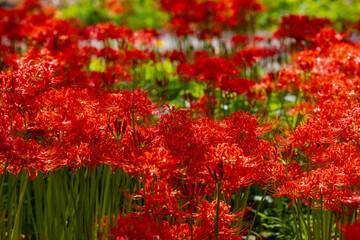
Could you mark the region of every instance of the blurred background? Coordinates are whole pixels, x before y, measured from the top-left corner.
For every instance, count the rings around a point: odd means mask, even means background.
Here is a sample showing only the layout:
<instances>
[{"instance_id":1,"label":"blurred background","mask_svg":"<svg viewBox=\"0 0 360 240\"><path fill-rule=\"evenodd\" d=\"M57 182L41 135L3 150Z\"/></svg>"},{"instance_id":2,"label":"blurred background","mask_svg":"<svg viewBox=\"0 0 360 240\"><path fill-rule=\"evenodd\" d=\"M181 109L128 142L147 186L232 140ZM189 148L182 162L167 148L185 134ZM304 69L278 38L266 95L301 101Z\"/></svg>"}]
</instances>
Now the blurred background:
<instances>
[{"instance_id":1,"label":"blurred background","mask_svg":"<svg viewBox=\"0 0 360 240\"><path fill-rule=\"evenodd\" d=\"M76 17L88 24L95 24L101 22L111 21L117 24L126 26L132 29L137 29L150 28L157 29L165 27L169 22L171 18L170 13L162 7L166 1L168 3L172 1L157 0L61 0L43 0L42 3L53 7L58 8L57 17L64 18L71 18ZM280 21L282 16L292 14L297 14L313 16L320 18L326 17L336 24L333 26L338 30L347 29L349 26L357 23L360 17L360 1L356 0L270 0L247 1L239 1L242 6L245 2L258 3L263 7L261 13L256 16L255 23L257 28L264 29L273 30ZM0 0L0 7L5 8L13 8L21 2L21 0ZM179 3L188 1L173 1ZM228 1L232 4L237 1ZM202 0L200 2L206 2Z\"/></svg>"}]
</instances>

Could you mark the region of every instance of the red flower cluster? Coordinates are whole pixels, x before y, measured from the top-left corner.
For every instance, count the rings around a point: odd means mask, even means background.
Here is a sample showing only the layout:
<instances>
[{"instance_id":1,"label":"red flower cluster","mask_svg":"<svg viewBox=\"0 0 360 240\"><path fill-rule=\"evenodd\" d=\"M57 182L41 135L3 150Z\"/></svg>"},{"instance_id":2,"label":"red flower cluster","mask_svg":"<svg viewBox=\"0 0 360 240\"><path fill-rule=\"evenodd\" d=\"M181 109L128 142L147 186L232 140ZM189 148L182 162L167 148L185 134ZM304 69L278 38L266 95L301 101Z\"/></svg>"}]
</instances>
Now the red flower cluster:
<instances>
[{"instance_id":1,"label":"red flower cluster","mask_svg":"<svg viewBox=\"0 0 360 240\"><path fill-rule=\"evenodd\" d=\"M171 18L170 28L174 30L177 36L182 36L191 34L196 32L201 39L210 39L214 36L220 36L224 31L229 30L245 29L250 21L249 16L263 10L264 8L258 1L254 0L225 0L216 1L210 0L203 1L195 0L178 1L168 0L161 0L161 4L163 9L171 13L172 20Z\"/></svg>"},{"instance_id":2,"label":"red flower cluster","mask_svg":"<svg viewBox=\"0 0 360 240\"><path fill-rule=\"evenodd\" d=\"M321 28L328 27L332 25L331 21L326 18L319 18L315 17L311 18L305 15L291 15L287 16L283 16L279 29L274 33L274 37L281 38L286 37L295 39L296 40L295 44L297 48L302 48L307 45L304 41L310 40L313 36L317 34Z\"/></svg>"},{"instance_id":3,"label":"red flower cluster","mask_svg":"<svg viewBox=\"0 0 360 240\"><path fill-rule=\"evenodd\" d=\"M314 43L311 50L305 50L294 55L293 64L284 68L277 75L276 79L273 74L267 75L264 79L274 91L285 92L298 95L298 99L292 112L296 113L296 117L306 117L306 122L298 127L293 131L288 132L285 137L277 147L278 163L273 164L273 186L276 196L288 196L294 199L299 199L309 205L342 212L346 211L346 200L357 194L359 161L358 153L359 131L358 123L360 106L358 102L359 96L359 67L358 62L359 46L346 40L332 29L321 29L314 39Z\"/></svg>"},{"instance_id":4,"label":"red flower cluster","mask_svg":"<svg viewBox=\"0 0 360 240\"><path fill-rule=\"evenodd\" d=\"M228 202L238 190L256 185L270 190L273 196L286 196L312 207L350 213L358 202L360 115L359 95L360 77L360 45L347 40L348 32L340 34L327 26L331 25L330 20L291 15L283 18L279 29L274 35L279 38L292 38L300 52L292 54L292 64L285 66L276 73L268 73L260 81L258 76L272 67L271 62L289 52L282 45L275 49L261 38L237 33L236 29L249 23L253 14L264 9L257 1L199 1L193 0L179 1L161 0L162 8L171 12L171 27L178 36L195 35L203 47L195 47L187 41L179 43L180 48L159 53L154 45L158 35L156 31L150 30L135 31L109 23L100 23L94 26L83 27L80 21L54 19L54 12L33 1L28 1L20 8L13 10L0 10L0 63L3 70L0 74L0 172L18 174L23 170L33 178L65 167L74 171L83 167L111 166L113 170L119 169L137 182L130 193L121 188L126 199L120 212L110 216L118 224L110 226L109 237L120 239L202 239L206 236L211 238L240 239L247 230L245 204L237 209ZM266 121L261 117L257 118L243 109L253 111L279 111L282 134L271 132L278 121ZM170 105L186 105L181 108L162 104L168 93L175 93ZM233 35L226 40L222 38L225 31L233 31ZM161 92L160 103L155 102L152 97ZM109 2L117 11L121 11L121 6ZM218 45L210 43L212 39L220 40ZM267 69L258 70L265 63Z\"/></svg>"}]
</instances>

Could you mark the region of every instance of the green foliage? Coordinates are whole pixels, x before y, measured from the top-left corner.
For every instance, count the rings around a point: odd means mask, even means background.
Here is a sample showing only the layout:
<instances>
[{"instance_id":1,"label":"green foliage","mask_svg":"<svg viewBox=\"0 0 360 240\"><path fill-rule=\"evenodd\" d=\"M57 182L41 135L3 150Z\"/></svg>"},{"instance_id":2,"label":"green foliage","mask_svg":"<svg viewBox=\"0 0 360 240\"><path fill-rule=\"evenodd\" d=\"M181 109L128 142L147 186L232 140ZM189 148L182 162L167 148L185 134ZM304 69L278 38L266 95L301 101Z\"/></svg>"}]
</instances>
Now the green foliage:
<instances>
[{"instance_id":1,"label":"green foliage","mask_svg":"<svg viewBox=\"0 0 360 240\"><path fill-rule=\"evenodd\" d=\"M78 3L67 8L60 10L60 14L62 18L78 18L86 24L89 25L94 25L100 22L106 22L110 21L116 24L125 26L134 30L147 28L156 29L164 27L168 20L168 14L160 10L159 9L155 1L151 0L135 0L124 2L124 9L130 9L120 14L110 14L110 9L104 6L103 2L91 0L82 0Z\"/></svg>"},{"instance_id":2,"label":"green foliage","mask_svg":"<svg viewBox=\"0 0 360 240\"><path fill-rule=\"evenodd\" d=\"M83 22L88 25L94 25L100 22L105 22L110 20L110 18L105 10L99 7L99 5L94 3L92 0L83 0L78 4L76 4L71 6L67 8L62 9L60 12L60 16L63 18L77 18L81 20Z\"/></svg>"},{"instance_id":3,"label":"green foliage","mask_svg":"<svg viewBox=\"0 0 360 240\"><path fill-rule=\"evenodd\" d=\"M165 12L158 10L158 8L155 1L151 0L130 0L130 6L132 10L127 17L123 19L123 24L132 29L136 29L153 28L158 29L164 27L168 20L168 16Z\"/></svg>"},{"instance_id":4,"label":"green foliage","mask_svg":"<svg viewBox=\"0 0 360 240\"><path fill-rule=\"evenodd\" d=\"M290 200L285 198L275 198L267 196L263 205L258 215L258 219L256 222L257 227L256 232L261 232L261 237L265 239L295 239L294 226L294 220L290 210L289 205Z\"/></svg>"},{"instance_id":5,"label":"green foliage","mask_svg":"<svg viewBox=\"0 0 360 240\"><path fill-rule=\"evenodd\" d=\"M264 12L259 20L259 24L264 27L270 28L275 26L274 24L278 23L281 19L281 16L292 14L301 14L319 17L324 17L328 18L332 21L337 22L340 28L342 24L355 23L359 20L360 12L360 1L352 0L283 0L279 1L265 0L260 0L265 7L268 9Z\"/></svg>"},{"instance_id":6,"label":"green foliage","mask_svg":"<svg viewBox=\"0 0 360 240\"><path fill-rule=\"evenodd\" d=\"M96 59L92 59L90 63L89 68L90 71L101 72L105 72L106 66L105 67L105 62L104 60Z\"/></svg>"}]
</instances>

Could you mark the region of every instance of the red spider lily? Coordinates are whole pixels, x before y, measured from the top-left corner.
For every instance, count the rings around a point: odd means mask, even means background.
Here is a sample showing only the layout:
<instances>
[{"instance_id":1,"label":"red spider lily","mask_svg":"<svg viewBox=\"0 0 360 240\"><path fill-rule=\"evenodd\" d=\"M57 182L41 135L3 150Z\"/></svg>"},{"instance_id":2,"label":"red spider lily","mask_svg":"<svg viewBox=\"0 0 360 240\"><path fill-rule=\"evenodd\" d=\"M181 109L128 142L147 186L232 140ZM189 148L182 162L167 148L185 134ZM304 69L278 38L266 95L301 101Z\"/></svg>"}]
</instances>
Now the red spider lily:
<instances>
[{"instance_id":1,"label":"red spider lily","mask_svg":"<svg viewBox=\"0 0 360 240\"><path fill-rule=\"evenodd\" d=\"M161 3L163 8L167 10L168 10L174 14L190 14L186 11L190 11L190 10L194 11L193 7L196 6L196 0L189 0L180 2L169 0L162 0Z\"/></svg>"},{"instance_id":2,"label":"red spider lily","mask_svg":"<svg viewBox=\"0 0 360 240\"><path fill-rule=\"evenodd\" d=\"M144 215L140 218L136 216L130 216L117 219L118 224L117 227L112 229L110 236L117 239L121 240L140 239L158 239L156 238L170 240L175 238L171 233L171 229L167 221L163 221L160 225L152 216L148 214Z\"/></svg>"},{"instance_id":3,"label":"red spider lily","mask_svg":"<svg viewBox=\"0 0 360 240\"><path fill-rule=\"evenodd\" d=\"M136 159L136 164L133 163L131 158L128 164L133 166L132 172L136 172L140 173L144 175L144 179L150 180L155 178L160 179L172 179L176 176L181 176L183 173L179 166L181 163L180 159L172 156L172 152L162 147L155 147L151 146L152 140L148 140L149 144L148 148L143 150ZM127 167L125 165L125 170Z\"/></svg>"},{"instance_id":4,"label":"red spider lily","mask_svg":"<svg viewBox=\"0 0 360 240\"><path fill-rule=\"evenodd\" d=\"M350 43L340 42L332 39L328 44L329 47L323 50L317 49L303 51L297 54L293 58L294 64L287 67L281 70L277 78L278 88L281 89L285 88L288 92L297 94L299 90L305 93L308 103L301 102L297 104L298 111L306 113L303 109L299 109L299 106L308 106L310 111L327 108L331 106L335 110L340 112L344 110L344 103L349 104L357 98L357 86L359 71L358 62L355 57L358 51L358 46ZM317 107L314 106L316 101ZM268 84L272 84L268 80ZM267 80L264 77L263 81Z\"/></svg>"},{"instance_id":5,"label":"red spider lily","mask_svg":"<svg viewBox=\"0 0 360 240\"><path fill-rule=\"evenodd\" d=\"M171 166L173 172L177 164L177 170L175 172L179 179L186 179L186 181L192 181L204 179L205 182L212 183L205 190L207 193L213 189L217 181L222 181L226 182L227 190L231 193L240 187L246 186L255 182L263 182L266 177L265 175L255 177L253 170L255 165L259 166L258 173L261 172L260 165L264 163L263 159L272 157L269 143L257 138L263 133L260 126L258 126L255 118L245 115L241 121L241 114L225 120L220 124L208 119L197 120L190 118L189 112L172 110L169 114L165 114L160 118L156 131L155 129L156 136L151 143L165 147L171 157L164 160L175 163L175 165L164 165L162 162L160 166ZM253 158L254 155L260 156L264 156L257 159ZM269 127L264 125L264 129ZM236 136L240 134L241 138Z\"/></svg>"},{"instance_id":6,"label":"red spider lily","mask_svg":"<svg viewBox=\"0 0 360 240\"><path fill-rule=\"evenodd\" d=\"M294 199L295 198L302 199L306 205L310 205L315 208L323 207L324 209L329 210L330 209L336 211L344 212L343 200L351 196L352 192L347 186L352 185L355 178L348 176L349 170L341 167L331 167L327 169L319 169L304 173L302 177L298 179L288 181L287 191L287 195Z\"/></svg>"},{"instance_id":7,"label":"red spider lily","mask_svg":"<svg viewBox=\"0 0 360 240\"><path fill-rule=\"evenodd\" d=\"M126 120L121 121L117 117L113 123L115 129L114 133L111 129L111 127L108 123L108 130L109 128L112 134L115 138L115 139L120 140L124 135L126 131L127 124Z\"/></svg>"},{"instance_id":8,"label":"red spider lily","mask_svg":"<svg viewBox=\"0 0 360 240\"><path fill-rule=\"evenodd\" d=\"M52 171L59 167L56 160L58 154L53 151L59 143L47 141L44 136L45 134L43 130L38 128L33 127L23 128L23 118L18 115L12 115L11 118L1 116L1 126L0 130L1 146L0 160L1 164L1 171L5 174L9 172L16 175L22 170L27 171L31 178L37 177L38 172L42 172L46 174L48 171Z\"/></svg>"},{"instance_id":9,"label":"red spider lily","mask_svg":"<svg viewBox=\"0 0 360 240\"><path fill-rule=\"evenodd\" d=\"M192 28L191 27L187 21L188 20L178 17L179 18L175 17L174 18L169 26L172 30L173 28L175 32L178 37L189 35L194 33L194 29Z\"/></svg>"},{"instance_id":10,"label":"red spider lily","mask_svg":"<svg viewBox=\"0 0 360 240\"><path fill-rule=\"evenodd\" d=\"M193 78L199 81L203 81L210 85L217 85L221 78L226 77L232 77L238 73L237 69L230 62L223 58L198 58L194 64L190 65L186 64L187 65L182 66L182 64L178 65L178 73L182 75L183 77L188 78Z\"/></svg>"},{"instance_id":11,"label":"red spider lily","mask_svg":"<svg viewBox=\"0 0 360 240\"><path fill-rule=\"evenodd\" d=\"M248 21L247 15L250 15L263 9L262 5L256 1L244 1L240 0L228 1L203 1L191 0L179 2L168 0L162 0L161 3L163 9L171 13L172 17L170 27L172 29L176 32L177 36L182 36L191 34L198 30L199 34L198 34L201 39L210 39L214 36L220 36L225 30L240 28L239 26L245 26Z\"/></svg>"},{"instance_id":12,"label":"red spider lily","mask_svg":"<svg viewBox=\"0 0 360 240\"><path fill-rule=\"evenodd\" d=\"M85 72L87 69L83 67L90 64L91 56L91 52L85 53L86 47L84 50L78 49L76 45L72 45L72 47L66 50L58 52L50 51L46 48L39 49L34 47L29 48L27 52L23 54L21 58L14 56L9 56L4 59L4 63L9 67L16 67L23 62L31 62L29 61L37 62L41 59L42 62L46 62L46 66L51 66L54 73L54 79L61 79L61 84L57 84L57 87L64 85L70 86L73 85L77 85L83 87L88 87L90 83L89 83ZM79 55L75 52L79 50Z\"/></svg>"},{"instance_id":13,"label":"red spider lily","mask_svg":"<svg viewBox=\"0 0 360 240\"><path fill-rule=\"evenodd\" d=\"M161 145L165 145L167 149L171 150L174 156L175 157L179 157L186 164L190 163L193 159L197 159L201 160L201 156L204 152L201 145L201 139L194 138L195 131L197 126L195 121L191 119L189 113L184 111L177 111L174 109L169 109L171 110L170 114L163 114L159 120L158 126L158 136L162 143ZM196 164L196 161L193 162Z\"/></svg>"},{"instance_id":14,"label":"red spider lily","mask_svg":"<svg viewBox=\"0 0 360 240\"><path fill-rule=\"evenodd\" d=\"M338 34L334 29L329 27L330 28L323 28L319 30L319 31L314 38L310 39L315 42L313 49L314 47L319 48L318 51L325 50L325 49L330 47L334 44L341 42L342 42L349 36L349 32L345 32L341 34Z\"/></svg>"},{"instance_id":15,"label":"red spider lily","mask_svg":"<svg viewBox=\"0 0 360 240\"><path fill-rule=\"evenodd\" d=\"M208 184L199 179L181 178L183 179L171 179L173 184L176 186L179 186L179 192L181 192L181 194L179 194L179 199L181 199L187 207L189 214L193 214L196 207L201 201L207 192L207 186Z\"/></svg>"},{"instance_id":16,"label":"red spider lily","mask_svg":"<svg viewBox=\"0 0 360 240\"><path fill-rule=\"evenodd\" d=\"M255 46L249 46L242 49L235 54L234 58L234 62L239 66L244 68L245 67L252 67L254 63L255 63L260 59L264 57L273 55L275 52L269 49L265 49L259 48Z\"/></svg>"},{"instance_id":17,"label":"red spider lily","mask_svg":"<svg viewBox=\"0 0 360 240\"><path fill-rule=\"evenodd\" d=\"M165 114L159 119L158 128L158 137L154 141L161 141L160 144L170 150L174 158L181 160L178 167L180 168L191 178L201 172L206 161L207 150L212 141L220 141L220 136L215 136L216 130L208 127L212 122L204 120L205 121L196 121L190 118L189 112L181 111L175 111L175 109L171 109L171 114Z\"/></svg>"},{"instance_id":18,"label":"red spider lily","mask_svg":"<svg viewBox=\"0 0 360 240\"><path fill-rule=\"evenodd\" d=\"M249 44L250 40L249 36L242 34L237 34L233 36L232 35L231 42L235 45L244 45Z\"/></svg>"},{"instance_id":19,"label":"red spider lily","mask_svg":"<svg viewBox=\"0 0 360 240\"><path fill-rule=\"evenodd\" d=\"M209 58L214 55L212 54L214 53L210 53L209 51L202 50L198 50L194 52L193 55L194 60L197 61L198 59L205 58Z\"/></svg>"},{"instance_id":20,"label":"red spider lily","mask_svg":"<svg viewBox=\"0 0 360 240\"><path fill-rule=\"evenodd\" d=\"M352 45L354 44L344 43L339 43L328 49L329 51L328 56L329 54L330 59L334 61L338 61L341 65L343 71L347 76L352 77L358 76L360 72L360 68L358 59L356 57L359 51L360 47L358 44Z\"/></svg>"},{"instance_id":21,"label":"red spider lily","mask_svg":"<svg viewBox=\"0 0 360 240\"><path fill-rule=\"evenodd\" d=\"M341 42L337 40L332 40L328 42L327 48L323 50L318 49L302 51L294 56L293 59L294 64L281 70L278 76L278 88L287 88L287 91L296 93L300 89L306 93L312 101L317 101L319 106L329 100L333 101L335 97L341 101L350 101L356 98L356 90L358 70L359 69L358 62L355 57L358 51L358 46L348 43ZM348 89L354 89L353 91L349 91Z\"/></svg>"},{"instance_id":22,"label":"red spider lily","mask_svg":"<svg viewBox=\"0 0 360 240\"><path fill-rule=\"evenodd\" d=\"M169 51L168 51L164 53L164 57L165 57L169 59L173 62L178 61L180 63L184 63L186 59L186 55L181 51L173 50Z\"/></svg>"},{"instance_id":23,"label":"red spider lily","mask_svg":"<svg viewBox=\"0 0 360 240\"><path fill-rule=\"evenodd\" d=\"M124 69L122 65L117 64L116 66L110 67L104 72L90 72L89 77L84 85L84 87L86 86L99 89L104 88L109 89L113 89L115 85L121 82L130 82L132 79L130 74Z\"/></svg>"},{"instance_id":24,"label":"red spider lily","mask_svg":"<svg viewBox=\"0 0 360 240\"><path fill-rule=\"evenodd\" d=\"M224 130L229 134L232 143L238 144L244 152L244 156L250 157L254 154L260 156L264 155L271 157L271 148L269 148L269 144L267 141L257 138L268 133L275 122L269 125L258 125L257 120L254 116L250 116L242 111L233 113L230 117L223 120L222 122Z\"/></svg>"},{"instance_id":25,"label":"red spider lily","mask_svg":"<svg viewBox=\"0 0 360 240\"><path fill-rule=\"evenodd\" d=\"M336 211L342 211L342 203L341 199L348 197L352 192L345 186L355 179L347 175L349 167L326 165L322 165L323 167L316 169L315 165L313 165L314 170L306 167L304 163L297 163L295 159L294 160L284 158L273 166L273 179L276 185L274 187L276 197L277 196L288 196L294 199L298 199L303 200L304 204L308 204L315 208L323 207L325 209L332 209Z\"/></svg>"},{"instance_id":26,"label":"red spider lily","mask_svg":"<svg viewBox=\"0 0 360 240\"><path fill-rule=\"evenodd\" d=\"M271 93L269 92L274 91L276 90L278 86L276 82L277 80L278 74L270 73L269 74L265 74L262 79L261 82L256 84L255 87L256 89L260 89L265 90L266 93Z\"/></svg>"},{"instance_id":27,"label":"red spider lily","mask_svg":"<svg viewBox=\"0 0 360 240\"><path fill-rule=\"evenodd\" d=\"M288 37L295 38L299 43L303 40L308 39L316 34L323 27L331 25L330 20L325 18L309 18L308 16L300 15L290 15L288 16L283 16L282 21L280 25L280 29L275 32L273 36L280 37Z\"/></svg>"},{"instance_id":28,"label":"red spider lily","mask_svg":"<svg viewBox=\"0 0 360 240\"><path fill-rule=\"evenodd\" d=\"M106 1L105 5L108 9L109 7L109 14L111 15L115 15L120 14L124 12L124 8L123 4L118 2L119 1L112 0L107 2Z\"/></svg>"},{"instance_id":29,"label":"red spider lily","mask_svg":"<svg viewBox=\"0 0 360 240\"><path fill-rule=\"evenodd\" d=\"M243 78L235 78L231 79L222 79L220 84L220 88L225 91L234 92L238 94L242 94L248 92L252 89L255 84L255 82L251 80Z\"/></svg>"},{"instance_id":30,"label":"red spider lily","mask_svg":"<svg viewBox=\"0 0 360 240\"><path fill-rule=\"evenodd\" d=\"M236 27L243 26L249 21L245 16L256 12L264 10L264 8L258 1L254 0L249 1L239 0L223 1L223 0L211 5L212 9L214 15L213 22L223 27L231 29L235 29Z\"/></svg>"},{"instance_id":31,"label":"red spider lily","mask_svg":"<svg viewBox=\"0 0 360 240\"><path fill-rule=\"evenodd\" d=\"M201 4L195 0L190 0L178 2L179 1L165 0L161 1L162 8L171 13L172 13L172 18L171 22L170 27L175 30L177 36L181 36L191 34L193 33L196 27L190 26L202 20L207 19L207 3L205 2Z\"/></svg>"},{"instance_id":32,"label":"red spider lily","mask_svg":"<svg viewBox=\"0 0 360 240\"><path fill-rule=\"evenodd\" d=\"M105 108L111 110L115 114L122 116L124 116L129 123L133 121L137 121L137 118L142 117L144 120L146 116L155 113L156 109L156 105L152 103L146 94L146 91L142 91L141 89L135 90L134 88L131 92L126 90L120 92L108 93L103 94L102 97L103 103ZM135 119L132 117L134 113Z\"/></svg>"},{"instance_id":33,"label":"red spider lily","mask_svg":"<svg viewBox=\"0 0 360 240\"><path fill-rule=\"evenodd\" d=\"M62 88L62 90L53 90L43 94L41 97L42 107L36 118L31 123L39 128L44 130L45 134L43 135L46 141L57 141L62 142L62 148L58 150L62 156L64 161L63 165L67 165L76 168L91 161L90 157L93 151L98 151L95 149L102 147L100 143L92 142L97 138L103 139L105 133L108 116L106 109L99 109L100 106L97 94L86 89L83 90ZM97 155L102 155L100 150L98 154L94 154L91 158L95 161ZM97 146L93 149L96 144Z\"/></svg>"},{"instance_id":34,"label":"red spider lily","mask_svg":"<svg viewBox=\"0 0 360 240\"><path fill-rule=\"evenodd\" d=\"M138 30L135 32L134 33L131 39L131 42L138 45L146 45L149 47L153 45L155 40L159 37L159 35L156 31L156 30L145 29L143 30Z\"/></svg>"},{"instance_id":35,"label":"red spider lily","mask_svg":"<svg viewBox=\"0 0 360 240\"><path fill-rule=\"evenodd\" d=\"M359 240L360 238L359 234L360 232L360 223L358 222L354 224L351 224L347 225L342 228L343 234L346 240Z\"/></svg>"},{"instance_id":36,"label":"red spider lily","mask_svg":"<svg viewBox=\"0 0 360 240\"><path fill-rule=\"evenodd\" d=\"M45 20L54 15L54 10L45 7L38 2L40 1L32 0L25 1L19 6L15 9L11 10L0 9L0 31L2 36L5 36L12 40L26 39L26 34L23 30L24 28L28 28L27 24L31 24L35 22L37 23L41 23Z\"/></svg>"},{"instance_id":37,"label":"red spider lily","mask_svg":"<svg viewBox=\"0 0 360 240\"><path fill-rule=\"evenodd\" d=\"M211 117L211 115L218 105L219 102L217 101L216 100L214 96L205 94L204 95L199 98L200 99L194 100L194 99L190 97L189 99L190 105L190 110L194 113L200 115L207 115L205 116ZM186 95L187 99L190 95Z\"/></svg>"},{"instance_id":38,"label":"red spider lily","mask_svg":"<svg viewBox=\"0 0 360 240\"><path fill-rule=\"evenodd\" d=\"M276 172L275 178L280 178L276 181L276 194L301 199L307 204L317 207L321 206L326 209L330 209L343 212L344 203L357 192L350 186L356 186L359 179L358 170L359 162L358 153L359 149L358 144L359 138L358 123L359 103L355 103L350 106L345 106L345 110L338 112L329 112L329 109L324 109L315 115L310 116L307 122L299 127L287 137L286 146L295 149L296 155L289 158L285 153L283 158L279 158L279 166L273 165ZM278 167L283 165L282 170Z\"/></svg>"},{"instance_id":39,"label":"red spider lily","mask_svg":"<svg viewBox=\"0 0 360 240\"><path fill-rule=\"evenodd\" d=\"M56 20L52 18L42 20L42 22L34 23L30 19L23 31L25 31L24 35L31 35L31 44L38 45L42 45L48 49L52 51L60 51L64 49L70 48L77 43L77 35L80 31L72 26L71 26L70 22L63 20Z\"/></svg>"},{"instance_id":40,"label":"red spider lily","mask_svg":"<svg viewBox=\"0 0 360 240\"><path fill-rule=\"evenodd\" d=\"M179 209L179 207L176 198L178 194L166 182L160 181L146 183L146 189L140 190L138 195L136 195L136 199L144 199L145 202L143 206L132 206L135 208L135 212L128 216L124 217L119 217L117 226L111 230L111 234L115 237L123 237L127 239L149 239L155 237L159 237L162 239L173 239L171 232L172 225L178 225L177 221L172 221L176 219L174 218L182 220L183 214Z\"/></svg>"},{"instance_id":41,"label":"red spider lily","mask_svg":"<svg viewBox=\"0 0 360 240\"><path fill-rule=\"evenodd\" d=\"M264 177L261 171L254 171L254 169L259 168L263 163L259 160L252 159L248 157L244 157L243 151L238 145L234 144L231 145L227 144L219 144L216 146L211 148L209 152L209 159L206 166L207 170L206 173L208 176L204 175L204 179L209 179L205 182L213 182L213 184L220 182L222 183L222 186L225 196L229 197L235 191L240 188L248 186L254 183L262 181Z\"/></svg>"},{"instance_id":42,"label":"red spider lily","mask_svg":"<svg viewBox=\"0 0 360 240\"><path fill-rule=\"evenodd\" d=\"M133 34L132 30L128 29L124 27L117 27L112 23L100 23L95 26L91 26L84 29L84 36L90 39L96 39L101 41L105 41L107 39L121 39L126 43L131 38Z\"/></svg>"},{"instance_id":43,"label":"red spider lily","mask_svg":"<svg viewBox=\"0 0 360 240\"><path fill-rule=\"evenodd\" d=\"M188 214L184 215L184 212L180 212L176 200L178 194L174 191L164 182L156 182L153 184L149 184L144 196L140 190L138 197L144 198L145 204L136 211L132 214L126 217L119 217L117 227L110 230L113 236L135 239L140 237L147 238L151 238L156 236L160 236L164 239L172 239L176 236L190 237L190 229L184 224L179 224L178 221L170 220L175 217L176 219L191 218L193 226L193 239L202 239L206 236L214 236L214 230L216 210L216 202L209 203L208 201L204 200L200 202L197 210L192 209ZM246 233L247 224L241 219L245 213L241 212L231 213L228 205L221 201L220 208L220 236L227 239L240 239L241 234ZM239 221L232 229L230 226L234 221Z\"/></svg>"},{"instance_id":44,"label":"red spider lily","mask_svg":"<svg viewBox=\"0 0 360 240\"><path fill-rule=\"evenodd\" d=\"M246 211L240 212L230 213L230 206L225 204L222 200L220 203L220 213L219 236L226 239L242 239L241 236L247 232L247 223L243 220L239 221L232 229L230 226L231 222L233 222L237 220L244 215ZM216 201L210 202L205 200L200 203L199 209L199 213L195 217L199 224L195 226L194 233L194 239L203 239L204 236L211 236L211 239L214 239L215 235L214 231L216 211Z\"/></svg>"},{"instance_id":45,"label":"red spider lily","mask_svg":"<svg viewBox=\"0 0 360 240\"><path fill-rule=\"evenodd\" d=\"M27 117L31 117L33 111L39 107L35 100L38 95L61 83L62 79L62 75L57 70L59 66L56 62L49 62L39 59L31 59L25 57L17 60L17 63L11 71L1 73L1 91L2 95L1 100L2 107L9 110L17 110L26 118L25 114L31 114Z\"/></svg>"},{"instance_id":46,"label":"red spider lily","mask_svg":"<svg viewBox=\"0 0 360 240\"><path fill-rule=\"evenodd\" d=\"M112 62L120 60L121 53L118 51L110 47L105 47L103 48L97 52L96 56L100 58L104 58L107 62Z\"/></svg>"},{"instance_id":47,"label":"red spider lily","mask_svg":"<svg viewBox=\"0 0 360 240\"><path fill-rule=\"evenodd\" d=\"M8 120L6 126L10 126L11 117L10 135L14 138L14 142L22 148L16 147L8 169L14 173L18 173L21 168L27 169L33 178L39 171L46 172L66 165L73 169L86 165L97 165L101 163L107 163L132 171L142 171L144 167L140 168L128 163L133 159L141 155L141 149L147 142L142 127L138 126L139 120L146 120L147 115L153 113L156 108L143 92L139 91L128 92L128 91L101 94L94 90L77 88L77 87L56 89L61 87L61 75L58 76L57 65L56 61L48 63L33 58L25 64L29 56L18 59L12 70L2 73L2 97L0 102L3 110ZM107 126L110 116L125 116L124 121L131 123L132 132L126 130L126 124L119 125L115 118L115 127ZM113 164L112 156L117 156L124 161ZM22 160L16 156L23 156ZM49 152L57 153L48 155ZM113 135L107 134L112 131Z\"/></svg>"},{"instance_id":48,"label":"red spider lily","mask_svg":"<svg viewBox=\"0 0 360 240\"><path fill-rule=\"evenodd\" d=\"M142 51L137 49L133 50L126 50L125 53L124 57L125 63L132 65L135 65L143 63L150 59L151 59L152 54L146 51ZM153 58L152 60L154 60Z\"/></svg>"}]
</instances>

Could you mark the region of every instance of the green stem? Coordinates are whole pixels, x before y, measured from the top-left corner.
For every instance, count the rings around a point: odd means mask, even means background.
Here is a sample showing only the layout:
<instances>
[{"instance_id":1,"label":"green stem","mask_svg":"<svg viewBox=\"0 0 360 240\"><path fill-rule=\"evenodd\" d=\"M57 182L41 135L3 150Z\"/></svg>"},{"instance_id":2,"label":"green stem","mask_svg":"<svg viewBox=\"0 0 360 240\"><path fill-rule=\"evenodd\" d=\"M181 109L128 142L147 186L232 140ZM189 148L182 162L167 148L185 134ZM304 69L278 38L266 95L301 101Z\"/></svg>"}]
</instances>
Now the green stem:
<instances>
[{"instance_id":1,"label":"green stem","mask_svg":"<svg viewBox=\"0 0 360 240\"><path fill-rule=\"evenodd\" d=\"M308 225L305 220L301 210L301 206L299 202L296 200L298 200L297 198L294 202L297 209L298 219L299 217L299 223L301 224L300 228L304 229L306 232L304 234L306 239L310 239L310 235L311 236L309 232L309 228Z\"/></svg>"},{"instance_id":2,"label":"green stem","mask_svg":"<svg viewBox=\"0 0 360 240\"><path fill-rule=\"evenodd\" d=\"M27 208L28 214L30 217L34 230L34 232L36 240L39 240L39 233L36 222L34 215L33 206L31 203L31 197L29 191L26 191L27 203L28 207Z\"/></svg>"},{"instance_id":3,"label":"green stem","mask_svg":"<svg viewBox=\"0 0 360 240\"><path fill-rule=\"evenodd\" d=\"M293 215L294 223L295 231L297 235L297 239L300 239L298 240L302 239L301 229L300 224L298 227L297 219L297 215L295 210L294 203L292 203L291 208L292 213Z\"/></svg>"},{"instance_id":4,"label":"green stem","mask_svg":"<svg viewBox=\"0 0 360 240\"><path fill-rule=\"evenodd\" d=\"M194 208L193 208L191 213L190 226L191 240L193 240L193 212Z\"/></svg>"},{"instance_id":5,"label":"green stem","mask_svg":"<svg viewBox=\"0 0 360 240\"><path fill-rule=\"evenodd\" d=\"M216 240L220 239L219 238L219 226L220 204L221 191L220 187L221 183L219 182L215 185L217 185L217 200L216 213L215 230L215 234Z\"/></svg>"},{"instance_id":6,"label":"green stem","mask_svg":"<svg viewBox=\"0 0 360 240\"><path fill-rule=\"evenodd\" d=\"M248 239L254 224L257 216L259 212L259 210L264 200L266 195L266 191L264 191L264 192L260 201L260 202L257 207L255 215L252 221L249 230L248 228L248 232L246 238L247 239Z\"/></svg>"},{"instance_id":7,"label":"green stem","mask_svg":"<svg viewBox=\"0 0 360 240\"><path fill-rule=\"evenodd\" d=\"M11 239L19 239L20 233L19 234L19 229L21 218L21 212L24 199L26 191L26 189L28 181L28 174L26 173L22 173L25 174L25 177L23 177L20 188L20 195L18 207L16 213L13 230L11 235Z\"/></svg>"},{"instance_id":8,"label":"green stem","mask_svg":"<svg viewBox=\"0 0 360 240\"><path fill-rule=\"evenodd\" d=\"M44 227L43 208L43 199L45 188L43 182L43 178L42 180L40 176L38 176L31 182L33 182L33 186L35 205L35 213L37 228L39 232L40 238L41 239L47 239L45 232Z\"/></svg>"}]
</instances>

